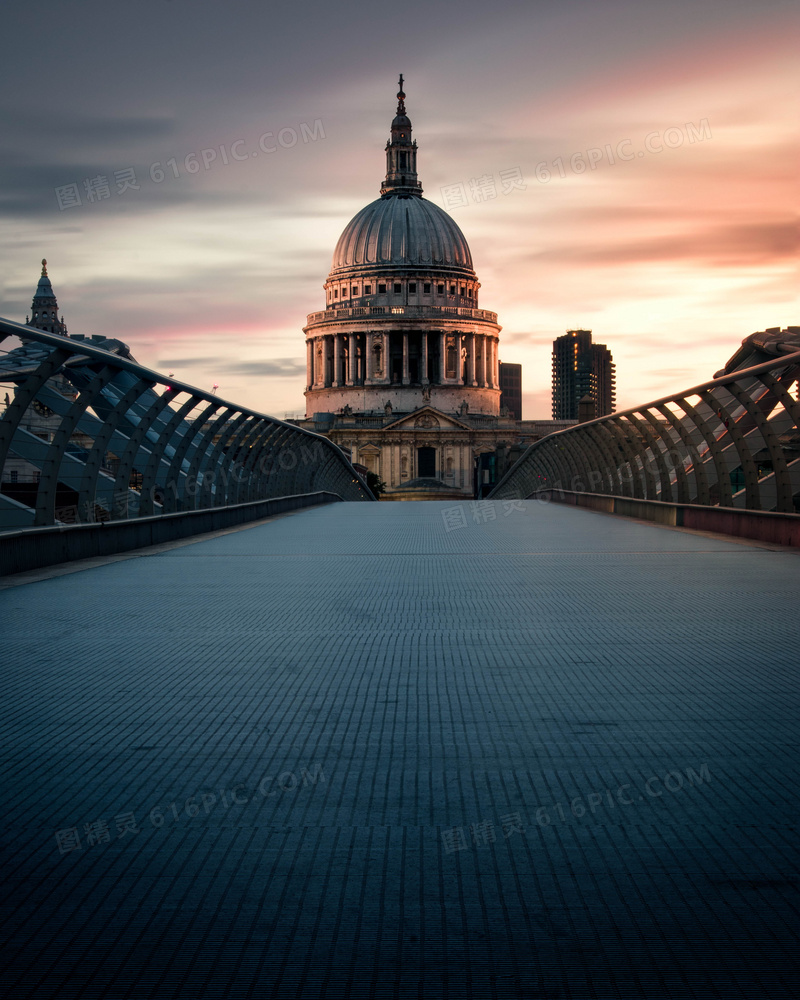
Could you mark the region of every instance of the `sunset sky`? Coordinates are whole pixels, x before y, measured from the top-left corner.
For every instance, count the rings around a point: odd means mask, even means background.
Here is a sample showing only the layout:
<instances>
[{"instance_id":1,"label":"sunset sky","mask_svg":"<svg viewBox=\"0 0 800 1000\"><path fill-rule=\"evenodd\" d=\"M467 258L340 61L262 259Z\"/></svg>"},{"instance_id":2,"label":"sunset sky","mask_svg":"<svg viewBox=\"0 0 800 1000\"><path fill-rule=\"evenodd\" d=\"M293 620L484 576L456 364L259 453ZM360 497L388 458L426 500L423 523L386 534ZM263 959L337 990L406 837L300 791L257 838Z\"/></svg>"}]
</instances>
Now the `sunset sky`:
<instances>
[{"instance_id":1,"label":"sunset sky","mask_svg":"<svg viewBox=\"0 0 800 1000\"><path fill-rule=\"evenodd\" d=\"M24 322L44 257L70 333L106 333L126 341L139 362L206 389L218 381L220 396L279 417L304 410L306 314L324 307L322 288L337 238L354 213L378 195L399 73L403 73L425 196L450 213L466 235L481 284L480 306L497 312L502 328L499 359L523 364L523 417L550 418L550 353L553 339L573 327L587 328L614 353L620 409L711 379L747 334L769 327L799 325L797 243L800 10L796 2L723 0L510 2L496 7L473 0L396 5L260 3L256 0L147 0L134 4L5 1L0 19L6 43L2 60L0 190L0 316Z\"/></svg>"}]
</instances>

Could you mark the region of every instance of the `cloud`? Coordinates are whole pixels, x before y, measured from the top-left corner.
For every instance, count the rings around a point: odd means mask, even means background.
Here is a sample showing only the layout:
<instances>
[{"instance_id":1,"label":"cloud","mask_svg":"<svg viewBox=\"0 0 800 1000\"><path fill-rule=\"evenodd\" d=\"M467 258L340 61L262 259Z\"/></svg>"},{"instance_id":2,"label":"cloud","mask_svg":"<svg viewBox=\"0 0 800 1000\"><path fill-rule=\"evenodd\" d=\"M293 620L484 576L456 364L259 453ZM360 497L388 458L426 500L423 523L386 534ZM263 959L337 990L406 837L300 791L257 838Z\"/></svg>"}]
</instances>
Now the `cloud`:
<instances>
[{"instance_id":1,"label":"cloud","mask_svg":"<svg viewBox=\"0 0 800 1000\"><path fill-rule=\"evenodd\" d=\"M168 137L176 132L177 124L175 116L95 116L75 113L68 110L55 111L51 109L40 110L34 115L22 112L13 107L3 107L4 136L9 145L20 140L20 146L29 150L41 149L45 151L61 150L64 157L68 157L70 148L79 149L95 146L100 147L134 145L150 139Z\"/></svg>"},{"instance_id":2,"label":"cloud","mask_svg":"<svg viewBox=\"0 0 800 1000\"><path fill-rule=\"evenodd\" d=\"M219 370L227 374L250 376L268 376L288 378L297 378L301 375L305 375L306 367L305 362L290 358L280 358L271 360L232 362L223 364Z\"/></svg>"},{"instance_id":3,"label":"cloud","mask_svg":"<svg viewBox=\"0 0 800 1000\"><path fill-rule=\"evenodd\" d=\"M513 333L504 333L502 339L502 344L530 343L530 344L543 342L542 335L529 332L515 332Z\"/></svg>"},{"instance_id":4,"label":"cloud","mask_svg":"<svg viewBox=\"0 0 800 1000\"><path fill-rule=\"evenodd\" d=\"M76 162L55 156L46 163L7 158L0 165L0 216L28 219L47 217L55 224L67 222L84 226L97 222L99 218L127 212L131 209L144 211L167 200L176 205L196 200L198 195L208 201L214 198L207 193L193 191L189 185L177 186L167 193L154 184L142 181L147 177L147 168L121 160L111 165L88 161ZM129 189L120 195L114 172L134 169L134 179L140 190ZM63 190L59 201L59 190L74 185L74 192L65 203ZM87 193L85 181L93 181L91 198ZM229 196L226 200L237 200Z\"/></svg>"},{"instance_id":5,"label":"cloud","mask_svg":"<svg viewBox=\"0 0 800 1000\"><path fill-rule=\"evenodd\" d=\"M658 235L643 239L625 239L610 232L607 240L600 244L586 240L529 254L526 258L533 262L546 257L548 263L578 263L601 267L671 262L679 262L713 268L736 268L768 265L794 259L798 250L798 227L796 221L788 219L768 222L725 225L686 230L678 235Z\"/></svg>"},{"instance_id":6,"label":"cloud","mask_svg":"<svg viewBox=\"0 0 800 1000\"><path fill-rule=\"evenodd\" d=\"M220 360L219 356L203 357L193 356L188 358L166 359L159 358L159 365L164 369L172 370L178 368L197 366L217 365Z\"/></svg>"},{"instance_id":7,"label":"cloud","mask_svg":"<svg viewBox=\"0 0 800 1000\"><path fill-rule=\"evenodd\" d=\"M392 28L390 9L359 17L359 32L342 10L312 0L312 13L302 23L290 8L197 1L189 18L184 0L146 5L136 13L112 5L76 24L70 6L43 0L44 6L9 5L10 35L37 43L9 47L4 63L15 92L7 100L0 178L0 215L9 220L0 252L6 315L21 320L30 306L42 256L47 257L61 308L73 333L111 332L130 344L142 363L195 373L204 384L220 380L228 397L271 409L302 406L304 317L324 305L321 289L337 239L350 217L378 195L396 79L392 63L404 72L426 198L442 206L441 184L464 182L490 173L498 197L451 211L469 241L482 285L481 305L499 313L502 357L523 362L528 389L550 390L550 344L567 329L585 325L612 350L631 402L709 377L752 330L794 322L793 225L785 213L794 191L791 87L796 62L786 24L793 7L783 0L725 4L693 0L542 4L514 0L489 14L477 0L435 7L413 0L405 19L427 25L412 47ZM654 153L644 150L644 136L708 118L713 137ZM574 174L571 154L629 139L638 155ZM321 120L325 138L265 153L259 136ZM84 180L108 176L112 197L87 204ZM55 189L77 183L83 205L60 212ZM503 195L500 171L520 167L527 189ZM113 173L134 167L139 188L117 195ZM213 161L193 172L186 165L204 149L217 151ZM232 143L242 140L248 159L231 158ZM544 160L552 176L546 184L535 169ZM685 361L700 377L679 376Z\"/></svg>"}]
</instances>

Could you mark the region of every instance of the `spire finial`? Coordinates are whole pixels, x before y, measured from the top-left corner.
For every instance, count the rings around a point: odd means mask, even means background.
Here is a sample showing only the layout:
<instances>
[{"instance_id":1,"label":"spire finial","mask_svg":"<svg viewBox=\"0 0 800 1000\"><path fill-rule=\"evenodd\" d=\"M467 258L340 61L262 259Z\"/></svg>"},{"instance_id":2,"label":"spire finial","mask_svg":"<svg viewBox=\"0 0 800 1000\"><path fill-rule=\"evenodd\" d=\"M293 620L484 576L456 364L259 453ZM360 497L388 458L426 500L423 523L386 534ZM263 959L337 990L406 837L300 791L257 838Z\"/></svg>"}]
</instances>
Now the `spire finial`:
<instances>
[{"instance_id":1,"label":"spire finial","mask_svg":"<svg viewBox=\"0 0 800 1000\"><path fill-rule=\"evenodd\" d=\"M47 271L46 267L47 263L46 259L42 259L42 273L41 271L42 276L47 276Z\"/></svg>"},{"instance_id":2,"label":"spire finial","mask_svg":"<svg viewBox=\"0 0 800 1000\"><path fill-rule=\"evenodd\" d=\"M399 89L397 94L398 102L397 114L405 114L405 107L404 102L405 94L403 91L403 75L400 73L399 80Z\"/></svg>"}]
</instances>

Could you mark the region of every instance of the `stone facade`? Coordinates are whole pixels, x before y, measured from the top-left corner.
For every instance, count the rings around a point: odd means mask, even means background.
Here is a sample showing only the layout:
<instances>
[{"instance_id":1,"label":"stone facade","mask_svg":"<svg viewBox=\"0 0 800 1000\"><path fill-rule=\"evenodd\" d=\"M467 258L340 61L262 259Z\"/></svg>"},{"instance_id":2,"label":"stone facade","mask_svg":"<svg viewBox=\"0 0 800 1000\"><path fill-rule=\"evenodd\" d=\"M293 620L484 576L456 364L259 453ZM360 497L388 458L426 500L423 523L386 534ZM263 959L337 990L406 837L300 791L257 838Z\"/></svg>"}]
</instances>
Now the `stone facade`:
<instances>
[{"instance_id":1,"label":"stone facade","mask_svg":"<svg viewBox=\"0 0 800 1000\"><path fill-rule=\"evenodd\" d=\"M303 425L323 433L342 448L352 459L377 475L386 485L385 499L446 499L453 496L472 497L479 491L480 484L476 478L477 461L481 455L495 455L496 478L500 477L529 445L549 433L575 422L531 421L516 421L508 417L488 417L471 414L467 411L445 413L431 406L425 406L410 413L396 414L389 408L382 414L344 413L332 415L327 422L306 421Z\"/></svg>"}]
</instances>

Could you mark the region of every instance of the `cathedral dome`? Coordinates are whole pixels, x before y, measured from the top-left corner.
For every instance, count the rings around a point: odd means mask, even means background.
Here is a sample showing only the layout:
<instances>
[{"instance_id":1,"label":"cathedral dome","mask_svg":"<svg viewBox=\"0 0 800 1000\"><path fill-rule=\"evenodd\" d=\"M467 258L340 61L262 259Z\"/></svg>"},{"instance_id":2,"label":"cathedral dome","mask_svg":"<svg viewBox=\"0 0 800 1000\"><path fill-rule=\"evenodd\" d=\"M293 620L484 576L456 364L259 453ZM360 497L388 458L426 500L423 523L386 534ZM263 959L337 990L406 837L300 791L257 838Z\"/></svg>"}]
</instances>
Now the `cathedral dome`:
<instances>
[{"instance_id":1,"label":"cathedral dome","mask_svg":"<svg viewBox=\"0 0 800 1000\"><path fill-rule=\"evenodd\" d=\"M376 200L361 210L345 228L335 248L330 278L335 279L344 276L344 272L404 267L423 268L459 272L474 277L472 258L466 239L455 221L439 207L417 195L405 195L393 192Z\"/></svg>"}]
</instances>

